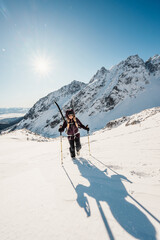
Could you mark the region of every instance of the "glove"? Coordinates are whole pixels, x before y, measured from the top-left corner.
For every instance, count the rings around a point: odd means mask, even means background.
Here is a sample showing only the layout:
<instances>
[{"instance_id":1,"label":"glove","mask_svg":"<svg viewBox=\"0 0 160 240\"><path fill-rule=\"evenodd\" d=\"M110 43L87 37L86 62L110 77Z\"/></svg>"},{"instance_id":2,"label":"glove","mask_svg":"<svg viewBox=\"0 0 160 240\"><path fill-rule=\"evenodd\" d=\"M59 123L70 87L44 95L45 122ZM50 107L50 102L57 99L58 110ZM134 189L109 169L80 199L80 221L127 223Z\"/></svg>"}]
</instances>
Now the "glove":
<instances>
[{"instance_id":1,"label":"glove","mask_svg":"<svg viewBox=\"0 0 160 240\"><path fill-rule=\"evenodd\" d=\"M89 131L90 129L87 124L86 126L86 130Z\"/></svg>"},{"instance_id":2,"label":"glove","mask_svg":"<svg viewBox=\"0 0 160 240\"><path fill-rule=\"evenodd\" d=\"M58 130L59 132L63 132L62 126L60 126Z\"/></svg>"}]
</instances>

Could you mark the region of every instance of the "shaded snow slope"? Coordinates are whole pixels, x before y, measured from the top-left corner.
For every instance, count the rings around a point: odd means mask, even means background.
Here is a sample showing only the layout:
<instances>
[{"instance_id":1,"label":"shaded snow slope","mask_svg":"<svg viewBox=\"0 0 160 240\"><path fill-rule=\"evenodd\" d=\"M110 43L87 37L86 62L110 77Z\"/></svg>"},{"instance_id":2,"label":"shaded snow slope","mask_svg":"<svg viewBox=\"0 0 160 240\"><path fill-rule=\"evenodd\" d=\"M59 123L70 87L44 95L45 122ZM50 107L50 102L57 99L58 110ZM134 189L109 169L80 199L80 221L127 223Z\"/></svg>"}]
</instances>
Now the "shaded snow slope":
<instances>
[{"instance_id":1,"label":"shaded snow slope","mask_svg":"<svg viewBox=\"0 0 160 240\"><path fill-rule=\"evenodd\" d=\"M160 56L156 55L145 62L137 55L129 57L125 60L114 66L108 70L103 67L92 77L88 84L86 84L75 81L57 91L52 93L38 101L30 110L26 115L24 120L18 124L17 128L25 128L43 135L53 137L58 136L57 130L59 125L62 121L61 117L56 107L53 102L55 100L59 103L63 110L64 111L71 106L71 99L74 99L74 106L77 117L87 126L88 123L92 132L102 128L106 125L106 123L119 117L131 115L145 109L160 106Z\"/></svg>"},{"instance_id":2,"label":"shaded snow slope","mask_svg":"<svg viewBox=\"0 0 160 240\"><path fill-rule=\"evenodd\" d=\"M0 152L0 213L0 236L1 240L41 240L60 239L79 240L83 239L92 240L102 239L131 240L135 239L148 240L160 239L160 213L159 209L160 195L160 164L159 160L160 154L160 115L159 108L145 111L138 114L137 118L140 123L126 125L127 121L109 131L108 127L96 132L90 136L91 156L89 156L88 149L88 141L87 137L82 137L81 140L82 145L81 156L73 161L69 158L68 141L64 136L63 141L63 146L64 166L62 167L60 163L60 138L46 139L46 142L39 140L40 136L34 134L26 130L17 130L0 136L0 143L1 147ZM136 120L136 114L127 120ZM31 141L33 137L36 141Z\"/></svg>"}]
</instances>

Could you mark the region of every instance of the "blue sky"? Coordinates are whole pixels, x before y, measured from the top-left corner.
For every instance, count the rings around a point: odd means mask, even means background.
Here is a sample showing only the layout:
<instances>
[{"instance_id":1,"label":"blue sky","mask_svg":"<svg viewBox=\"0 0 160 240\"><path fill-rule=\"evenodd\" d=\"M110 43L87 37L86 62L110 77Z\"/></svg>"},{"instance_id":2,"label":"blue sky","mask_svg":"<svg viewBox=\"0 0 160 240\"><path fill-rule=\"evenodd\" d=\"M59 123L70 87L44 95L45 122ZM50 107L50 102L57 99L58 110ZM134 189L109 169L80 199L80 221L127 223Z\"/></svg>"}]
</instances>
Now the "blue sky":
<instances>
[{"instance_id":1,"label":"blue sky","mask_svg":"<svg viewBox=\"0 0 160 240\"><path fill-rule=\"evenodd\" d=\"M149 1L145 0L13 0L0 0L0 107L32 107L35 102L40 98L68 83L74 80L88 82L98 69L103 66L109 68L131 55L137 54L145 60L156 54L160 54L160 2L155 0ZM44 74L35 69L35 65L40 57L45 60L49 66L49 71Z\"/></svg>"}]
</instances>

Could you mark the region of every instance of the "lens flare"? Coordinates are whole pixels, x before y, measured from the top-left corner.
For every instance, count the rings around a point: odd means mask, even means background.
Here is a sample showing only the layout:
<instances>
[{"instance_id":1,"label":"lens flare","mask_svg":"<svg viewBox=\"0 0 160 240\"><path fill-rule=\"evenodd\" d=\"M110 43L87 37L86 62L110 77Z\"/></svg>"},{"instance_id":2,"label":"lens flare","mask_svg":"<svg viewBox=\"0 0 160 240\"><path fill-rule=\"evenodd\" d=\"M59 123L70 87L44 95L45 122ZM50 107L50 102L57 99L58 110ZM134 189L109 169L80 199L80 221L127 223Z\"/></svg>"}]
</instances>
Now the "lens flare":
<instances>
[{"instance_id":1,"label":"lens flare","mask_svg":"<svg viewBox=\"0 0 160 240\"><path fill-rule=\"evenodd\" d=\"M49 58L44 57L40 56L36 56L33 58L32 65L32 66L35 72L42 76L44 76L48 75L51 71L51 60L50 62Z\"/></svg>"}]
</instances>

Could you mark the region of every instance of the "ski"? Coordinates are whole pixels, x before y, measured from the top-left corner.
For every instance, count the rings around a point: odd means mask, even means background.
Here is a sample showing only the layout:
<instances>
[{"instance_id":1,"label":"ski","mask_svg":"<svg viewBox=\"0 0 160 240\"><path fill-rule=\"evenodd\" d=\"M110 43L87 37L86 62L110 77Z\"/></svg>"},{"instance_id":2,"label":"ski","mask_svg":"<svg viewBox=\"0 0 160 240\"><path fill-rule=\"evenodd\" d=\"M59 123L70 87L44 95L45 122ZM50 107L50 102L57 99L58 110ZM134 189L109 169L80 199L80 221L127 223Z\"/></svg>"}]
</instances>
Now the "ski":
<instances>
[{"instance_id":1,"label":"ski","mask_svg":"<svg viewBox=\"0 0 160 240\"><path fill-rule=\"evenodd\" d=\"M55 101L54 101L62 117L65 122L65 118L57 102Z\"/></svg>"},{"instance_id":2,"label":"ski","mask_svg":"<svg viewBox=\"0 0 160 240\"><path fill-rule=\"evenodd\" d=\"M75 113L74 108L74 98L72 98L71 101L71 107Z\"/></svg>"}]
</instances>

